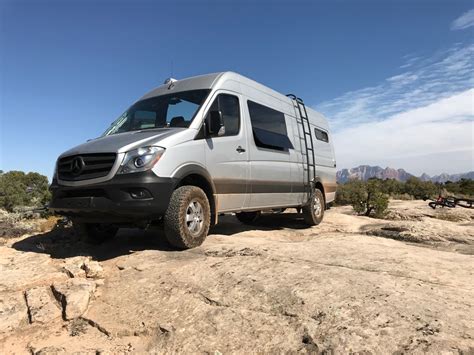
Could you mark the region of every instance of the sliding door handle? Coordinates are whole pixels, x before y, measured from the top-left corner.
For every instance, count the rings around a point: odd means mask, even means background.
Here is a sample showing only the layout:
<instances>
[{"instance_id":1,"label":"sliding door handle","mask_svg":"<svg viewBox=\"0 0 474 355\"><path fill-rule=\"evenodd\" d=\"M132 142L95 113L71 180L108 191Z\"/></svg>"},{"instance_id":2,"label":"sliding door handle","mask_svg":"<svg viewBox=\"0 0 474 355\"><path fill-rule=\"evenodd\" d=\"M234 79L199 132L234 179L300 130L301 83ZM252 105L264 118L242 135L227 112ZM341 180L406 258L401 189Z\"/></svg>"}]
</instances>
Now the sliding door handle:
<instances>
[{"instance_id":1,"label":"sliding door handle","mask_svg":"<svg viewBox=\"0 0 474 355\"><path fill-rule=\"evenodd\" d=\"M242 153L246 151L246 150L239 145L236 149L236 150L238 153Z\"/></svg>"}]
</instances>

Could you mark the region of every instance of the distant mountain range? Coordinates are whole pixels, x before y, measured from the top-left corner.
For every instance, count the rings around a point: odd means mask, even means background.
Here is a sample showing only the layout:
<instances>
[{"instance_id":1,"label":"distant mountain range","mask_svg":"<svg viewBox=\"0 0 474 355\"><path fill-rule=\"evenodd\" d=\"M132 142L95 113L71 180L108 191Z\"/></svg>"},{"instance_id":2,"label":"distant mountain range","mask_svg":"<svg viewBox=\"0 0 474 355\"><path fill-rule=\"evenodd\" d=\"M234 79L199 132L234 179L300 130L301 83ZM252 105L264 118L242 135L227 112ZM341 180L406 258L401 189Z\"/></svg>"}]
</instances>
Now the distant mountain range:
<instances>
[{"instance_id":1,"label":"distant mountain range","mask_svg":"<svg viewBox=\"0 0 474 355\"><path fill-rule=\"evenodd\" d=\"M366 181L367 180L374 177L382 179L394 179L405 182L409 178L416 175L408 173L404 169L382 168L378 166L361 165L357 167L349 169L343 169L337 172L337 182L344 183L350 180L355 179ZM470 172L458 174L449 174L443 173L439 175L431 176L425 173L418 177L419 178L424 181L429 181L443 183L447 181L451 181L456 182L463 178L466 179L474 179L474 171L470 171Z\"/></svg>"}]
</instances>

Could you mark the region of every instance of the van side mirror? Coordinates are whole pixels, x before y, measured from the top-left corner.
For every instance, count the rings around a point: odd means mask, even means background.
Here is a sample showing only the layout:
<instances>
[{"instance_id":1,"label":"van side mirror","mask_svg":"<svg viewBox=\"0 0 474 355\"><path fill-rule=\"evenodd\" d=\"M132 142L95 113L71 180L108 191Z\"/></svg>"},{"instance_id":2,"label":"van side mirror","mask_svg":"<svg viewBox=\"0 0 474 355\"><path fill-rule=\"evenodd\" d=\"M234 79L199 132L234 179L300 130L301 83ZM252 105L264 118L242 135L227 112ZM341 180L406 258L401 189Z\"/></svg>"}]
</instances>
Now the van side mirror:
<instances>
[{"instance_id":1,"label":"van side mirror","mask_svg":"<svg viewBox=\"0 0 474 355\"><path fill-rule=\"evenodd\" d=\"M210 111L210 113L208 117L207 128L209 134L214 135L212 134L217 134L217 136L221 136L225 134L225 128L223 123L222 112L220 111Z\"/></svg>"}]
</instances>

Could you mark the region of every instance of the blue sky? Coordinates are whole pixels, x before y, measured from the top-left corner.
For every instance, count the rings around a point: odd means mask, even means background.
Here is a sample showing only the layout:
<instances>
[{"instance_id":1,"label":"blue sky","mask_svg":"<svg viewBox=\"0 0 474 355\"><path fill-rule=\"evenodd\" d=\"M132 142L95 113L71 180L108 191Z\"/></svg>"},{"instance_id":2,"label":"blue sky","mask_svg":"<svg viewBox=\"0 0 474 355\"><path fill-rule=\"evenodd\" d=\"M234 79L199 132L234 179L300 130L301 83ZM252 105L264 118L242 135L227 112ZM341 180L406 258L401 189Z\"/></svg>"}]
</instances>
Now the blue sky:
<instances>
[{"instance_id":1,"label":"blue sky","mask_svg":"<svg viewBox=\"0 0 474 355\"><path fill-rule=\"evenodd\" d=\"M474 14L472 1L444 0L276 1L71 1L17 1L0 0L0 170L35 170L51 177L56 157L63 151L98 135L131 103L171 74L177 78L232 69L284 93L293 92L304 98L306 103L327 114L334 131L339 167L350 167L364 163L403 168L416 174L473 171Z\"/></svg>"}]
</instances>

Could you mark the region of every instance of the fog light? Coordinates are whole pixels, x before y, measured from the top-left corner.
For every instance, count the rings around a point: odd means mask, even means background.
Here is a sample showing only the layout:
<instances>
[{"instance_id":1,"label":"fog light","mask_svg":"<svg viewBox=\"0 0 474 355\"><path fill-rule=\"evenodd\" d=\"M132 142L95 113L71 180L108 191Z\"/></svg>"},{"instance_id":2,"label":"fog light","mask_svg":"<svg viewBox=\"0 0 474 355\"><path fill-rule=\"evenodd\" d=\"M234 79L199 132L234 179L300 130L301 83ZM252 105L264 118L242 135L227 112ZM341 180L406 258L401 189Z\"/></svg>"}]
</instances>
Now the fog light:
<instances>
[{"instance_id":1,"label":"fog light","mask_svg":"<svg viewBox=\"0 0 474 355\"><path fill-rule=\"evenodd\" d=\"M135 188L137 189L131 189L129 190L130 196L134 199L148 199L152 197L149 191L145 189L139 188Z\"/></svg>"}]
</instances>

